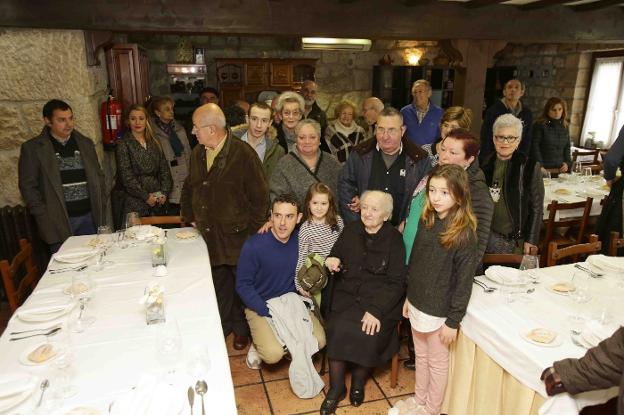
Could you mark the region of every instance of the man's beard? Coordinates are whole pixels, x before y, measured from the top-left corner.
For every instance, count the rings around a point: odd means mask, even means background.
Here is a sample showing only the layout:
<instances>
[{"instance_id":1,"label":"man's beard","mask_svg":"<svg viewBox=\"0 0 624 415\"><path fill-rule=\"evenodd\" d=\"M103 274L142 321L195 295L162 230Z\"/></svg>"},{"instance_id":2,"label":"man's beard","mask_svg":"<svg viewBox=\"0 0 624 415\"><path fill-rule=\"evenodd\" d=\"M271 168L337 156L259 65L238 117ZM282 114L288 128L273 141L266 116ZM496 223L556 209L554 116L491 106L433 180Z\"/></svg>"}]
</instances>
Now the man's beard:
<instances>
[{"instance_id":1,"label":"man's beard","mask_svg":"<svg viewBox=\"0 0 624 415\"><path fill-rule=\"evenodd\" d=\"M313 105L315 102L315 100L304 100L305 104L305 106L309 107Z\"/></svg>"}]
</instances>

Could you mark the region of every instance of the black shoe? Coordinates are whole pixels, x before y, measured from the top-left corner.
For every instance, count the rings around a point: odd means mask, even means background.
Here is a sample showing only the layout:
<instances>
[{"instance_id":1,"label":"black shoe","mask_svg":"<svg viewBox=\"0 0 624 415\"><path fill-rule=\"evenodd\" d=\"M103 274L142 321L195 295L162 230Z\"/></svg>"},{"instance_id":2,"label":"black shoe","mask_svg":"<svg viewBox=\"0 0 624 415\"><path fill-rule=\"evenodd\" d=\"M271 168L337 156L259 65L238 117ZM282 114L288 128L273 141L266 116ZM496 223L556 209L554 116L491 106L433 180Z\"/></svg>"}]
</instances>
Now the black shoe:
<instances>
[{"instance_id":1,"label":"black shoe","mask_svg":"<svg viewBox=\"0 0 624 415\"><path fill-rule=\"evenodd\" d=\"M346 396L346 390L341 393L338 399L331 399L326 397L322 404L320 408L320 415L329 415L334 414L340 401L342 401ZM330 395L331 389L328 393L328 397Z\"/></svg>"},{"instance_id":2,"label":"black shoe","mask_svg":"<svg viewBox=\"0 0 624 415\"><path fill-rule=\"evenodd\" d=\"M352 388L349 395L350 401L353 406L356 407L360 406L363 402L365 397L364 390L365 389L356 389Z\"/></svg>"},{"instance_id":3,"label":"black shoe","mask_svg":"<svg viewBox=\"0 0 624 415\"><path fill-rule=\"evenodd\" d=\"M411 370L415 370L415 360L413 359L406 359L403 364L404 368Z\"/></svg>"}]
</instances>

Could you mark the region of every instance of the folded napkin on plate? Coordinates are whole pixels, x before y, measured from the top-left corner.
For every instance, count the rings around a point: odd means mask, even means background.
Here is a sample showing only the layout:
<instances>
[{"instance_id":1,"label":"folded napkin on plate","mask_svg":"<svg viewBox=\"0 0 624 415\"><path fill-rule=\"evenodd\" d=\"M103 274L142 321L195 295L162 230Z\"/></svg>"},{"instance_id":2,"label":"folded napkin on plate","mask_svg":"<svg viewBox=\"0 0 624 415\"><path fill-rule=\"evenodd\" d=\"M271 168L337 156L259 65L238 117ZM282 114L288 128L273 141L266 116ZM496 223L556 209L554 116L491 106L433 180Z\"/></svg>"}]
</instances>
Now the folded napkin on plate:
<instances>
[{"instance_id":1,"label":"folded napkin on plate","mask_svg":"<svg viewBox=\"0 0 624 415\"><path fill-rule=\"evenodd\" d=\"M96 254L99 250L92 248L88 248L82 247L80 248L74 248L63 250L54 254L53 257L57 262L74 263L82 262L87 259Z\"/></svg>"},{"instance_id":2,"label":"folded napkin on plate","mask_svg":"<svg viewBox=\"0 0 624 415\"><path fill-rule=\"evenodd\" d=\"M522 284L526 283L526 279L519 270L514 268L496 265L486 268L485 274L487 278L495 282L499 283L503 285L515 285Z\"/></svg>"},{"instance_id":3,"label":"folded napkin on plate","mask_svg":"<svg viewBox=\"0 0 624 415\"><path fill-rule=\"evenodd\" d=\"M582 330L580 335L584 341L593 347L597 346L600 342L611 336L615 331L618 327L611 325L604 325L595 320L589 320L584 326Z\"/></svg>"},{"instance_id":4,"label":"folded napkin on plate","mask_svg":"<svg viewBox=\"0 0 624 415\"><path fill-rule=\"evenodd\" d=\"M624 257L611 257L600 254L598 255L591 255L587 258L586 262L591 265L592 270L595 270L610 273L620 273L624 272Z\"/></svg>"},{"instance_id":5,"label":"folded napkin on plate","mask_svg":"<svg viewBox=\"0 0 624 415\"><path fill-rule=\"evenodd\" d=\"M31 389L33 389L36 382L36 378L28 373L10 373L4 374L0 377L0 400L11 397Z\"/></svg>"},{"instance_id":6,"label":"folded napkin on plate","mask_svg":"<svg viewBox=\"0 0 624 415\"><path fill-rule=\"evenodd\" d=\"M73 303L65 301L66 302L53 304L41 305L37 306L35 305L31 306L25 305L19 308L17 312L18 317L22 316L20 317L31 315L39 315L60 313L66 310L73 305L71 304Z\"/></svg>"},{"instance_id":7,"label":"folded napkin on plate","mask_svg":"<svg viewBox=\"0 0 624 415\"><path fill-rule=\"evenodd\" d=\"M124 415L128 414L141 415L164 415L177 414L181 412L186 404L186 388L174 385L170 385L161 379L157 379L151 376L144 376L133 391L125 395L115 402L112 407L111 415Z\"/></svg>"}]
</instances>

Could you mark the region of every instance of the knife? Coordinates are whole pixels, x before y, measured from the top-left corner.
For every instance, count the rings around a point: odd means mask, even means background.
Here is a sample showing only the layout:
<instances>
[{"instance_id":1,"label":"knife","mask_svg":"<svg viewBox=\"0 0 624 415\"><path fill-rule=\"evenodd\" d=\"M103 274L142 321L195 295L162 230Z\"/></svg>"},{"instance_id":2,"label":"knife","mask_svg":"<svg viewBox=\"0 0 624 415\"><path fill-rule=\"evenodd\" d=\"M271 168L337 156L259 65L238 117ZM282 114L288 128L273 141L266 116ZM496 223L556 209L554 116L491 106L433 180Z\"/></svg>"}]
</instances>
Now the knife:
<instances>
[{"instance_id":1,"label":"knife","mask_svg":"<svg viewBox=\"0 0 624 415\"><path fill-rule=\"evenodd\" d=\"M187 392L188 396L189 406L190 404L191 415L193 415L194 396L195 394L194 389L191 387L189 387Z\"/></svg>"}]
</instances>

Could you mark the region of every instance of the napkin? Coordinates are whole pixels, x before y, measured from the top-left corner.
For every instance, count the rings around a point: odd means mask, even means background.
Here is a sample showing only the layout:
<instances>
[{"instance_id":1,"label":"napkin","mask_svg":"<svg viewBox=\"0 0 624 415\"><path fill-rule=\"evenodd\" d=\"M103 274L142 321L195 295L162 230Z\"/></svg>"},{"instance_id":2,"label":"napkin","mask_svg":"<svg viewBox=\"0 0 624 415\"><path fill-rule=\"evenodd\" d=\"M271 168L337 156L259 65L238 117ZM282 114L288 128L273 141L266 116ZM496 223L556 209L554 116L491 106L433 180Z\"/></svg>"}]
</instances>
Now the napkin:
<instances>
[{"instance_id":1,"label":"napkin","mask_svg":"<svg viewBox=\"0 0 624 415\"><path fill-rule=\"evenodd\" d=\"M33 388L36 380L32 375L25 373L10 373L0 376L0 400L12 397Z\"/></svg>"},{"instance_id":2,"label":"napkin","mask_svg":"<svg viewBox=\"0 0 624 415\"><path fill-rule=\"evenodd\" d=\"M17 316L20 318L31 316L39 316L49 314L61 313L67 310L74 303L68 302L63 302L65 303L60 303L29 307L25 306L20 307L17 312Z\"/></svg>"},{"instance_id":3,"label":"napkin","mask_svg":"<svg viewBox=\"0 0 624 415\"><path fill-rule=\"evenodd\" d=\"M589 320L584 326L582 330L580 335L583 339L586 342L593 347L597 346L600 342L611 336L617 328L613 326L609 325L604 325L595 320Z\"/></svg>"},{"instance_id":4,"label":"napkin","mask_svg":"<svg viewBox=\"0 0 624 415\"><path fill-rule=\"evenodd\" d=\"M164 231L157 227L150 225L139 225L133 227L129 230L129 234L137 240L141 241L149 239L155 236L161 235Z\"/></svg>"},{"instance_id":5,"label":"napkin","mask_svg":"<svg viewBox=\"0 0 624 415\"><path fill-rule=\"evenodd\" d=\"M59 262L72 263L77 263L82 262L94 255L99 251L97 249L80 247L82 248L75 248L63 250L62 252L55 253L53 256L54 259Z\"/></svg>"},{"instance_id":6,"label":"napkin","mask_svg":"<svg viewBox=\"0 0 624 415\"><path fill-rule=\"evenodd\" d=\"M598 255L591 255L588 257L586 262L592 266L592 270L596 269L594 270L610 273L624 273L624 257L611 257L600 254Z\"/></svg>"},{"instance_id":7,"label":"napkin","mask_svg":"<svg viewBox=\"0 0 624 415\"><path fill-rule=\"evenodd\" d=\"M500 284L505 285L517 285L526 283L526 279L523 275L519 270L514 268L496 265L493 265L486 269L485 276L489 279Z\"/></svg>"},{"instance_id":8,"label":"napkin","mask_svg":"<svg viewBox=\"0 0 624 415\"><path fill-rule=\"evenodd\" d=\"M578 415L579 411L579 408L575 400L572 396L567 393L563 393L549 398L546 401L539 409L539 415Z\"/></svg>"},{"instance_id":9,"label":"napkin","mask_svg":"<svg viewBox=\"0 0 624 415\"><path fill-rule=\"evenodd\" d=\"M124 415L128 414L141 415L164 415L177 414L181 412L186 404L186 388L169 384L162 379L158 379L152 376L143 376L135 389L118 400L113 405L111 415Z\"/></svg>"}]
</instances>

